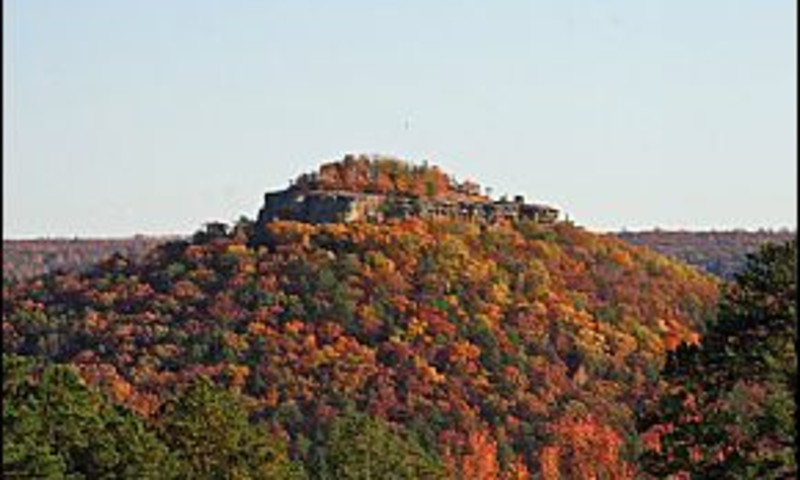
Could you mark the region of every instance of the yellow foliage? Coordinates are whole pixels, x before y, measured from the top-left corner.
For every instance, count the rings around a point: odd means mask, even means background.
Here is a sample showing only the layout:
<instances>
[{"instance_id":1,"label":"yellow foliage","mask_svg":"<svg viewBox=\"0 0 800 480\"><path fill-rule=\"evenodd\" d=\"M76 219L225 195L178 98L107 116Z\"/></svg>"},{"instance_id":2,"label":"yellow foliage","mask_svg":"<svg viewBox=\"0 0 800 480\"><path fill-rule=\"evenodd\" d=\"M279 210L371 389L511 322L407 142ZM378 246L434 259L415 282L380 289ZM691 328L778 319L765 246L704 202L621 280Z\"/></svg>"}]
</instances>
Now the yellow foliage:
<instances>
[{"instance_id":1,"label":"yellow foliage","mask_svg":"<svg viewBox=\"0 0 800 480\"><path fill-rule=\"evenodd\" d=\"M422 334L425 330L427 326L427 322L414 317L409 324L408 329L408 334L410 338L414 338L417 336Z\"/></svg>"},{"instance_id":2,"label":"yellow foliage","mask_svg":"<svg viewBox=\"0 0 800 480\"><path fill-rule=\"evenodd\" d=\"M248 254L248 250L246 246L241 244L232 244L227 247L227 252L238 256L243 256L247 254Z\"/></svg>"}]
</instances>

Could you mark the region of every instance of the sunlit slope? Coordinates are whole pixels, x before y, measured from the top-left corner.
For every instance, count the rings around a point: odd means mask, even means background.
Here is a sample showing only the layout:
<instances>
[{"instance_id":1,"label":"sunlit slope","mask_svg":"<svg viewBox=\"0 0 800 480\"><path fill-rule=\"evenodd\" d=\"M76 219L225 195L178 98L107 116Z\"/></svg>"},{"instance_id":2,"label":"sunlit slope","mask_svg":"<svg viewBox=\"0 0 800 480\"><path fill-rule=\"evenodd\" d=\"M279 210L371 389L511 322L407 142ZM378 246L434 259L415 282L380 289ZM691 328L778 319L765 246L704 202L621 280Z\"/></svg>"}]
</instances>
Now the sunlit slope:
<instances>
[{"instance_id":1,"label":"sunlit slope","mask_svg":"<svg viewBox=\"0 0 800 480\"><path fill-rule=\"evenodd\" d=\"M717 293L715 281L695 270L610 236L599 236L565 223L545 227L530 223L484 226L464 222L410 220L393 222L316 225L292 222L271 222L257 245L249 225L241 225L230 235L196 235L193 242L176 242L160 247L140 264L116 256L87 273L64 273L4 288L3 350L78 364L87 377L104 386L112 397L149 416L171 387L205 373L253 398L258 410L291 438L294 454L306 459L317 427L348 406L406 426L428 448L441 454L455 477L476 478L483 473L537 471L550 478L557 473L578 478L602 472L620 477L631 476L629 462L634 446L633 409L654 392L665 349L696 338L704 320L710 316Z\"/></svg>"}]
</instances>

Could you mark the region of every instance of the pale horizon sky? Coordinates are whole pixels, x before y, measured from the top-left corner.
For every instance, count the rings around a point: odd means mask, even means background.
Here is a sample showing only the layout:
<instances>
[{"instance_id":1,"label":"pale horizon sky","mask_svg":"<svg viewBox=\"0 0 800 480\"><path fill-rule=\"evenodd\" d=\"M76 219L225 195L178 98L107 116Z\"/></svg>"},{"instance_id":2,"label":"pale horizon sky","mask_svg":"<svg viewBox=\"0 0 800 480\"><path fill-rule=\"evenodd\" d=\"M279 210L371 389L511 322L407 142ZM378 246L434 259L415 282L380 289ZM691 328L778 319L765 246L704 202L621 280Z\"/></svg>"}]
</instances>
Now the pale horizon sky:
<instances>
[{"instance_id":1,"label":"pale horizon sky","mask_svg":"<svg viewBox=\"0 0 800 480\"><path fill-rule=\"evenodd\" d=\"M256 216L265 191L287 187L289 179L349 153L388 153L420 164L425 158L459 179L474 179L498 195L522 193L531 201L557 206L578 224L595 231L660 229L720 229L797 228L797 5L790 0L689 0L373 1L119 0L8 0L3 3L3 238L108 237L142 234L190 234L206 222Z\"/></svg>"}]
</instances>

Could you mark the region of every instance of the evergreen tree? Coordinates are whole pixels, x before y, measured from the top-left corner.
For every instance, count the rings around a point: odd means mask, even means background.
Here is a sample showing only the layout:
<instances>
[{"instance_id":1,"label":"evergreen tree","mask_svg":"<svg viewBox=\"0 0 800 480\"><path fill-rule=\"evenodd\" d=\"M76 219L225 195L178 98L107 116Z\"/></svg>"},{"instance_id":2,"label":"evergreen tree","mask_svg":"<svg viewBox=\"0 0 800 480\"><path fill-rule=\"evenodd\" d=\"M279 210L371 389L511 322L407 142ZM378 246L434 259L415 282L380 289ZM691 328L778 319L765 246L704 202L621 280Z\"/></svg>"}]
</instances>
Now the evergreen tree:
<instances>
[{"instance_id":1,"label":"evergreen tree","mask_svg":"<svg viewBox=\"0 0 800 480\"><path fill-rule=\"evenodd\" d=\"M348 412L337 418L332 423L327 441L327 457L325 463L331 478L342 480L403 480L438 479L445 478L444 469L436 459L422 449L416 442L404 438L393 432L385 422L363 414Z\"/></svg>"},{"instance_id":2,"label":"evergreen tree","mask_svg":"<svg viewBox=\"0 0 800 480\"><path fill-rule=\"evenodd\" d=\"M794 421L797 372L795 343L797 327L796 294L796 240L783 245L766 245L758 254L750 256L746 267L724 295L717 321L710 326L699 346L683 345L670 355L663 373L668 392L659 399L658 405L640 418L640 431L645 432L654 427L661 431L659 448L648 450L641 458L643 470L659 477L686 472L693 478L793 478L797 472L795 449L796 425Z\"/></svg>"},{"instance_id":3,"label":"evergreen tree","mask_svg":"<svg viewBox=\"0 0 800 480\"><path fill-rule=\"evenodd\" d=\"M98 392L85 386L73 368L62 365L41 366L29 358L3 355L3 478L134 479L171 478L173 462L164 445L150 432L146 431L141 421L130 412L112 405Z\"/></svg>"},{"instance_id":4,"label":"evergreen tree","mask_svg":"<svg viewBox=\"0 0 800 480\"><path fill-rule=\"evenodd\" d=\"M161 431L169 446L174 449L181 463L181 478L202 480L207 479L263 479L288 480L306 478L302 467L290 461L284 445L270 434L263 424L253 425L248 420L247 412L239 398L231 392L215 388L208 379L202 378L186 389L164 407L162 414Z\"/></svg>"}]
</instances>

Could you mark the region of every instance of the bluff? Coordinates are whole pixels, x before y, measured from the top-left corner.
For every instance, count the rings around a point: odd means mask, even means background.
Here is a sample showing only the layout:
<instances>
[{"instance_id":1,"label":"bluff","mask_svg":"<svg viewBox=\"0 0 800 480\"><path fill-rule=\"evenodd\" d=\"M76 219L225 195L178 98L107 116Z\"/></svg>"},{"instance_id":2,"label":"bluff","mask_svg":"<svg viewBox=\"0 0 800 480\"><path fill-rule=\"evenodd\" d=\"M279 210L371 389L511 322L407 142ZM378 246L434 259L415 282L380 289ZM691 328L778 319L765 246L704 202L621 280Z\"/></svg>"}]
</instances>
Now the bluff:
<instances>
[{"instance_id":1,"label":"bluff","mask_svg":"<svg viewBox=\"0 0 800 480\"><path fill-rule=\"evenodd\" d=\"M523 196L517 195L512 202L504 198L493 200L480 193L480 186L472 182L459 182L442 172L438 167L414 166L396 159L362 155L347 155L342 161L323 164L318 172L302 175L286 190L266 193L263 206L258 215L259 229L272 220L293 220L314 223L329 223L363 221L378 222L390 219L427 218L448 218L472 222L495 223L500 221L531 220L542 223L554 223L558 217L558 210L550 206L525 203Z\"/></svg>"},{"instance_id":2,"label":"bluff","mask_svg":"<svg viewBox=\"0 0 800 480\"><path fill-rule=\"evenodd\" d=\"M303 460L315 479L315 459L320 458L319 432L343 411L359 411L382 419L414 439L446 465L451 478L632 478L635 474L633 459L641 443L635 432L634 413L660 390L658 375L666 353L682 342L696 342L715 306L718 288L715 279L644 248L630 245L611 235L595 235L567 222L543 223L534 219L486 222L450 217L412 216L381 221L313 222L279 219L235 225L231 232L217 228L158 247L139 263L117 255L84 272L64 272L4 285L3 351L72 364L112 399L151 421L174 389L203 374L250 399L251 414L290 441L292 457ZM370 176L325 174L315 179L326 188L390 195L436 193L445 198L479 194L460 191L429 170L387 167L387 176L375 175L376 192L356 189ZM336 163L327 172L354 172Z\"/></svg>"}]
</instances>

